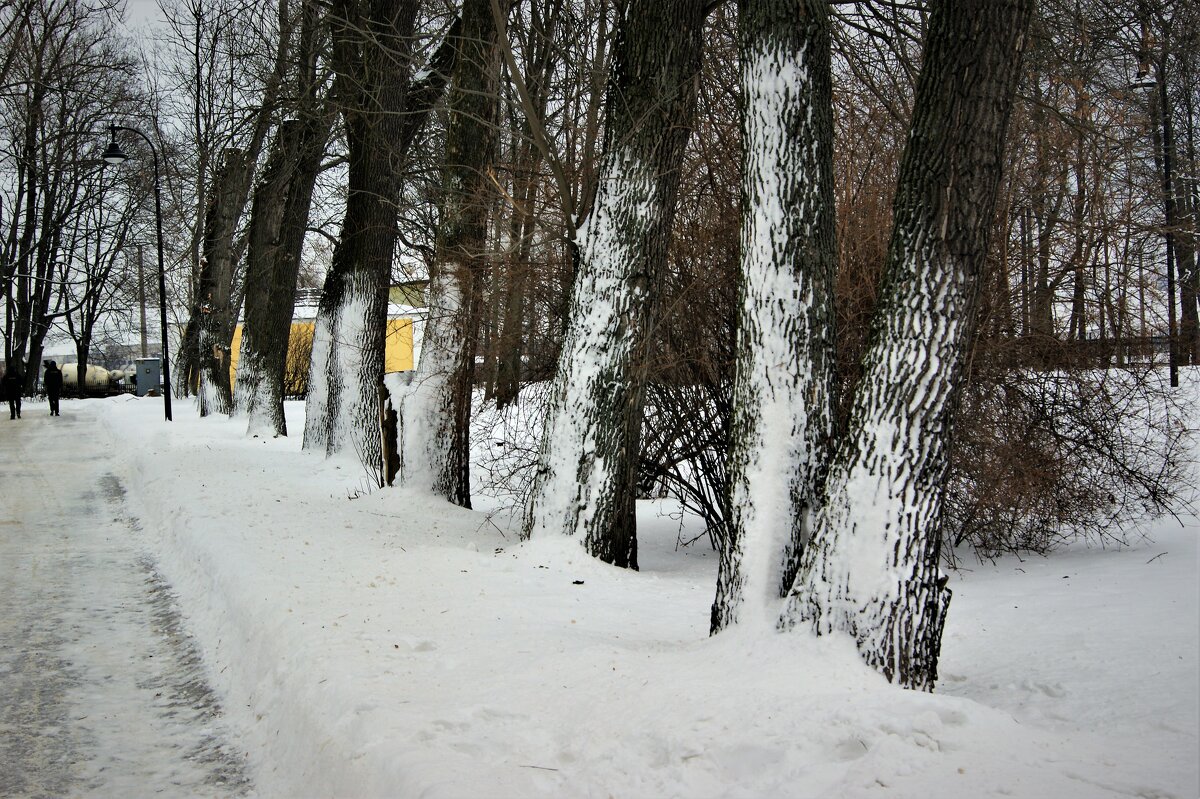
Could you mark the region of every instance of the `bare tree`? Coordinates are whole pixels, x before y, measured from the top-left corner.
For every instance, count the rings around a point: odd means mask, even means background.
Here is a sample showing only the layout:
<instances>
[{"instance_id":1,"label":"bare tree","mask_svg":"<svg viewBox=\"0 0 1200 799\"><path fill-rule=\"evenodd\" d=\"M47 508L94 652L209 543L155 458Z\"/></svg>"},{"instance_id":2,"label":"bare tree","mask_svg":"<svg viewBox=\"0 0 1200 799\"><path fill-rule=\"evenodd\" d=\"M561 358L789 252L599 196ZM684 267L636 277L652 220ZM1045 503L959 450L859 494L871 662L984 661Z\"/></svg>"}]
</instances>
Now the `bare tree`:
<instances>
[{"instance_id":1,"label":"bare tree","mask_svg":"<svg viewBox=\"0 0 1200 799\"><path fill-rule=\"evenodd\" d=\"M637 568L634 503L647 361L646 349L655 320L655 295L669 240L683 152L689 135L694 104L705 8L699 1L651 2L630 2L623 12L607 94L606 139L598 192L586 228L570 306L567 332L553 385L542 453L524 526L524 535L561 534L576 536L598 558L618 565Z\"/></svg>"},{"instance_id":2,"label":"bare tree","mask_svg":"<svg viewBox=\"0 0 1200 799\"><path fill-rule=\"evenodd\" d=\"M316 0L304 0L300 8L301 18L295 34L293 90L283 109L289 118L278 127L253 198L248 230L245 308L235 400L235 412L247 415L249 435L287 435L283 406L293 310L313 192L333 120L333 104L326 94L326 81L321 64L325 49L324 22Z\"/></svg>"},{"instance_id":3,"label":"bare tree","mask_svg":"<svg viewBox=\"0 0 1200 799\"><path fill-rule=\"evenodd\" d=\"M335 87L345 125L348 155L348 191L343 225L319 306L308 387L304 448L329 454L354 453L374 471L380 467L379 390L382 381L386 307L393 256L398 239L396 202L400 195L402 169L415 135L444 89L447 74L453 65L453 49L442 46L432 58L430 66L419 79L415 77L415 24L420 5L418 1L396 2L389 0L338 0L331 11Z\"/></svg>"},{"instance_id":4,"label":"bare tree","mask_svg":"<svg viewBox=\"0 0 1200 799\"><path fill-rule=\"evenodd\" d=\"M245 26L260 34L241 44L244 53L274 50L270 69L259 80L260 86L248 85L242 93L257 96L244 111L235 107L224 112L235 117L233 128L206 189L200 264L183 351L197 354L192 371L197 383L200 416L213 412L228 413L232 410L232 388L229 375L229 348L240 307L236 291L238 267L245 240L238 241L239 231L245 228L243 216L260 153L277 118L279 98L293 53L297 15L290 0L277 0L273 20L241 14ZM231 69L237 61L236 53L231 56ZM231 46L239 38L229 35Z\"/></svg>"},{"instance_id":5,"label":"bare tree","mask_svg":"<svg viewBox=\"0 0 1200 799\"><path fill-rule=\"evenodd\" d=\"M429 312L423 339L420 362L399 405L401 431L400 453L403 483L432 491L461 506L470 508L469 437L483 281L487 263L488 221L492 200L491 170L495 145L496 84L499 68L497 37L490 0L467 0L463 7L461 28L447 40L456 53L447 99L447 124L436 251L430 274Z\"/></svg>"},{"instance_id":6,"label":"bare tree","mask_svg":"<svg viewBox=\"0 0 1200 799\"><path fill-rule=\"evenodd\" d=\"M1031 0L933 4L908 145L900 171L883 288L861 379L853 399L847 431L832 461L824 499L781 624L811 627L819 633L842 631L854 637L865 660L895 683L928 691L934 684L949 593L939 569L942 518L953 413L972 336L994 204L1003 164L1005 134L1033 4Z\"/></svg>"},{"instance_id":7,"label":"bare tree","mask_svg":"<svg viewBox=\"0 0 1200 799\"><path fill-rule=\"evenodd\" d=\"M5 81L0 99L4 111L0 132L0 167L5 177L0 195L0 280L5 296L5 359L11 361L39 360L42 344L55 320L79 307L62 298L61 265L65 261L66 233L80 214L97 203L95 191L96 150L103 145L101 126L115 109L119 113L134 110L140 99L124 74L132 69L132 60L112 31L113 3L55 3L33 0L0 8L0 63ZM33 381L37 369L27 369L27 379Z\"/></svg>"}]
</instances>

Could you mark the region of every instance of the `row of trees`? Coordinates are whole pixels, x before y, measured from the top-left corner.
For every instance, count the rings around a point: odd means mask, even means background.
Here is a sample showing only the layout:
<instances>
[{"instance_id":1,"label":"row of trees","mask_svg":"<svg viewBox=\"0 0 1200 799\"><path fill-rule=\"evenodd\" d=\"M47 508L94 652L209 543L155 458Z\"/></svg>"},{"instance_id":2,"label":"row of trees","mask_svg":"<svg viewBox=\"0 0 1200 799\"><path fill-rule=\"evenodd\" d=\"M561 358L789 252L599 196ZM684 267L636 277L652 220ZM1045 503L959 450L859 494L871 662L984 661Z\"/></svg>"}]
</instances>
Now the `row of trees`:
<instances>
[{"instance_id":1,"label":"row of trees","mask_svg":"<svg viewBox=\"0 0 1200 799\"><path fill-rule=\"evenodd\" d=\"M0 4L0 154L0 279L5 301L5 368L27 361L36 365L52 331L70 336L83 369L93 348L103 348L122 321L127 327L140 287L134 270L126 270L125 255L138 249L149 191L148 172L141 174L110 170L97 156L105 143L100 133L112 116L133 114L141 104L135 51L112 34L115 11L110 3L48 3L17 1ZM125 312L124 319L112 320L113 312ZM31 386L38 370L30 369Z\"/></svg>"},{"instance_id":2,"label":"row of trees","mask_svg":"<svg viewBox=\"0 0 1200 799\"><path fill-rule=\"evenodd\" d=\"M1197 356L1195 104L1199 99L1195 10L1172 0L920 4L651 0L280 0L269 7L239 0L175 0L144 73L114 30L115 8L100 0L16 0L0 5L4 101L14 108L4 132L6 359L35 362L48 329L134 307L136 250L147 215L147 174L98 167L106 122L131 119L163 143L172 284L182 333L180 389L197 392L199 409L245 417L250 434L283 434L289 323L297 289L325 271L309 377L304 448L327 454L351 453L385 473L379 418L388 286L427 277L430 305L419 366L383 394L399 416L400 481L470 507L479 401L498 426L534 415L532 429L504 432L505 456L482 465L525 504L524 535L575 535L597 558L637 568L636 497L664 489L701 514L722 557L712 629L737 623L846 632L889 679L932 688L947 597L939 567L943 535L987 553L1014 548L1044 549L1073 532L1110 529L1171 507L1180 493L1179 421L1155 363L1192 364ZM229 344L238 319L245 323L236 386L227 377ZM92 342L76 338L82 363Z\"/></svg>"}]
</instances>

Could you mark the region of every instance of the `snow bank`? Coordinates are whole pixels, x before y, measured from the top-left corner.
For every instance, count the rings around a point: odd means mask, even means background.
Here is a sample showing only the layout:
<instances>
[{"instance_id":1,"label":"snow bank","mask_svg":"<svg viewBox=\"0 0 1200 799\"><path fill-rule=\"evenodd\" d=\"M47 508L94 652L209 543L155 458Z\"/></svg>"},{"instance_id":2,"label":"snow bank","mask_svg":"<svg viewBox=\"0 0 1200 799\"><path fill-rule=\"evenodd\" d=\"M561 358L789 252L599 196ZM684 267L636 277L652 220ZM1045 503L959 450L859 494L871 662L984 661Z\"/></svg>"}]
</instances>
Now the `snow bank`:
<instances>
[{"instance_id":1,"label":"snow bank","mask_svg":"<svg viewBox=\"0 0 1200 799\"><path fill-rule=\"evenodd\" d=\"M523 544L487 517L399 489L372 492L354 460L326 460L299 451L299 439L245 439L242 425L219 418L161 421L159 403L123 397L81 405L123 444L120 471L130 504L195 636L232 728L239 730L261 797L1058 797L1197 796L1197 526L1159 528L1155 541L1123 550L1078 551L1033 563L1008 559L955 576L939 695L902 692L863 666L849 640L791 635L706 634L717 559L698 546L675 552L676 523L643 508L642 573L614 569L587 558L575 540L552 537ZM289 429L302 430L302 406L289 403Z\"/></svg>"}]
</instances>

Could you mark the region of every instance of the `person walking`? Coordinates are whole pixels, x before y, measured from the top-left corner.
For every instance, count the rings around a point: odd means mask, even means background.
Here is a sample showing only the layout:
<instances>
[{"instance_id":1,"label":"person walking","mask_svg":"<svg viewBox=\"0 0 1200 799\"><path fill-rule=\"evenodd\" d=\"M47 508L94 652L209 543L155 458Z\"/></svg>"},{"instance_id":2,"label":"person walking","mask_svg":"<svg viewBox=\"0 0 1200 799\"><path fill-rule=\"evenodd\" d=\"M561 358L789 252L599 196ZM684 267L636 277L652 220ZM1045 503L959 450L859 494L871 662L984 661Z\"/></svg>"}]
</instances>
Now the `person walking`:
<instances>
[{"instance_id":1,"label":"person walking","mask_svg":"<svg viewBox=\"0 0 1200 799\"><path fill-rule=\"evenodd\" d=\"M24 377L19 362L14 362L12 366L7 370L3 378L3 384L4 392L7 396L10 412L10 420L20 419L22 395L24 388Z\"/></svg>"},{"instance_id":2,"label":"person walking","mask_svg":"<svg viewBox=\"0 0 1200 799\"><path fill-rule=\"evenodd\" d=\"M61 370L53 360L46 360L43 378L43 384L49 400L51 416L59 416L59 402L61 395L63 383L63 376Z\"/></svg>"}]
</instances>

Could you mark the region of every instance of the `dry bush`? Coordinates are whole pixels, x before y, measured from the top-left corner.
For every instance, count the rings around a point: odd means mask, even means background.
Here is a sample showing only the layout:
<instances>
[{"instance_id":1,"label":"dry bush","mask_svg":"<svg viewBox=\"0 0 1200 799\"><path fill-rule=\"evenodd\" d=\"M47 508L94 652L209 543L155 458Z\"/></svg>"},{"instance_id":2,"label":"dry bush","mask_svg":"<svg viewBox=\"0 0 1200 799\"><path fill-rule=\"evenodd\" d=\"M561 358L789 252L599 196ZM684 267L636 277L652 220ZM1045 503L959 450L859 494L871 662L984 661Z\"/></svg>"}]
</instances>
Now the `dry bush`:
<instances>
[{"instance_id":1,"label":"dry bush","mask_svg":"<svg viewBox=\"0 0 1200 799\"><path fill-rule=\"evenodd\" d=\"M313 327L312 323L302 324L294 323L290 331L283 384L284 397L290 399L304 399L307 395L307 383L313 343Z\"/></svg>"},{"instance_id":2,"label":"dry bush","mask_svg":"<svg viewBox=\"0 0 1200 799\"><path fill-rule=\"evenodd\" d=\"M1001 202L980 304L978 333L952 442L944 540L986 558L1005 552L1044 552L1070 540L1120 541L1141 521L1177 510L1190 497L1182 448L1186 420L1159 372L1135 368L1100 370L1085 341L1066 344L1052 335L1033 352L1013 319L1021 319L1033 265L1017 261L1038 256L1010 246L1018 204ZM653 340L640 465L642 493L671 496L705 520L707 541L719 548L728 512L726 465L738 287L740 143L731 18L714 19L703 76L697 128L685 162L672 246L659 295L659 317ZM907 133L904 86L878 84L865 91L858 73L843 80L835 89L835 173L838 208L838 274L835 302L842 413L858 378L891 229L892 194ZM497 431L476 442L491 493L505 493L518 503L537 459L541 386L536 384L505 417L488 416ZM548 379L558 344L557 316L567 274L552 268L529 291L543 293L544 323L526 346L543 354L540 378ZM1011 150L1013 182L1021 179L1021 166L1072 154L1046 147L1033 157L1030 131L1015 125ZM1044 358L1047 346L1061 351Z\"/></svg>"},{"instance_id":3,"label":"dry bush","mask_svg":"<svg viewBox=\"0 0 1200 799\"><path fill-rule=\"evenodd\" d=\"M947 541L970 548L982 559L1006 552L1047 552L1076 538L1101 543L1122 543L1143 521L1173 512L1190 499L1186 450L1186 413L1169 390L1165 372L1151 369L1042 371L998 367L973 377L962 398L951 459L946 523Z\"/></svg>"},{"instance_id":4,"label":"dry bush","mask_svg":"<svg viewBox=\"0 0 1200 799\"><path fill-rule=\"evenodd\" d=\"M734 74L723 67L733 62L733 18L728 8L711 18L697 117L697 130L690 141L682 175L671 249L659 290L658 322L654 331L642 433L639 486L643 495L671 496L704 520L706 528L700 536L719 548L728 512L728 496L725 470L736 336L735 313L739 281L740 193L740 135Z\"/></svg>"}]
</instances>

